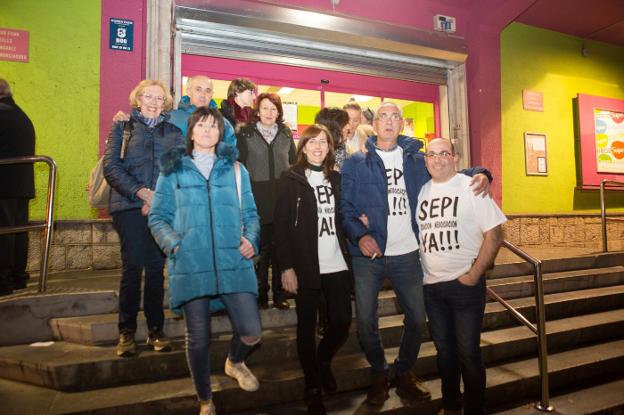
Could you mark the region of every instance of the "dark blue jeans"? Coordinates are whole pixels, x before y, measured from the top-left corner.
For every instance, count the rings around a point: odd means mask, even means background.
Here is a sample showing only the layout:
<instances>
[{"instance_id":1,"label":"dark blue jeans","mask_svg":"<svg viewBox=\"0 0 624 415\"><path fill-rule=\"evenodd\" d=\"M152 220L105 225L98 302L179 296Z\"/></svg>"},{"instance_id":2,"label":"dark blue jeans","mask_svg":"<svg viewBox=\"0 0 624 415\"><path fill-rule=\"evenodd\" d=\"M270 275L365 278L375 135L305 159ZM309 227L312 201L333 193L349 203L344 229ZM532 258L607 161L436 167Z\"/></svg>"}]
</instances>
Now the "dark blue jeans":
<instances>
[{"instance_id":1,"label":"dark blue jeans","mask_svg":"<svg viewBox=\"0 0 624 415\"><path fill-rule=\"evenodd\" d=\"M147 224L147 217L142 215L140 209L133 209L112 214L113 225L118 234L120 239L122 266L122 274L119 292L119 318L118 325L119 331L136 331L137 324L136 319L140 307L141 293L141 275L145 269L145 278L143 298L143 308L147 321L148 329L162 328L164 323L163 301L164 293L164 276L163 272L165 257L153 238Z\"/></svg>"},{"instance_id":2,"label":"dark blue jeans","mask_svg":"<svg viewBox=\"0 0 624 415\"><path fill-rule=\"evenodd\" d=\"M189 302L182 306L186 324L186 356L197 394L200 400L205 401L211 399L210 366L209 346L211 334L211 326L210 297L202 297ZM229 359L234 363L242 362L254 345L246 344L240 339L246 337L261 337L261 324L257 301L255 294L247 293L220 294L219 298L223 303L228 313L233 332L229 352Z\"/></svg>"},{"instance_id":3,"label":"dark blue jeans","mask_svg":"<svg viewBox=\"0 0 624 415\"><path fill-rule=\"evenodd\" d=\"M378 294L383 285L384 278L388 278L391 282L400 306L404 313L404 325L398 357L395 363L396 374L401 374L412 369L415 365L418 355L425 323L425 315L422 286L423 276L418 251L402 255L383 257L372 260L366 257L353 257L353 266L355 285L357 331L361 347L374 373L386 372L388 368L378 326Z\"/></svg>"},{"instance_id":4,"label":"dark blue jeans","mask_svg":"<svg viewBox=\"0 0 624 415\"><path fill-rule=\"evenodd\" d=\"M454 410L461 409L462 405L460 386L460 379L463 378L464 388L464 415L484 414L484 398L486 377L480 349L480 335L485 305L485 278L482 278L476 286L466 286L456 280L428 285L424 286L425 303L430 326L430 331L437 350L437 363L442 382L443 405L445 409Z\"/></svg>"}]
</instances>

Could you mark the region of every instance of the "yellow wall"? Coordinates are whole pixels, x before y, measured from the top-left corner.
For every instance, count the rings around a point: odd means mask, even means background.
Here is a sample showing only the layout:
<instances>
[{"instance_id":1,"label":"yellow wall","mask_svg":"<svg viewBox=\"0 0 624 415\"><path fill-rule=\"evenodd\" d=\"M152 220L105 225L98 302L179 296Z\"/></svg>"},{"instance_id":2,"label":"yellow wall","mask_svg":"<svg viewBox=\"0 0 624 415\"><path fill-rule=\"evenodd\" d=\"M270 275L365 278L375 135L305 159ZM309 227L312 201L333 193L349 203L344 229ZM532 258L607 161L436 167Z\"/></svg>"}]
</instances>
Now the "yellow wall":
<instances>
[{"instance_id":1,"label":"yellow wall","mask_svg":"<svg viewBox=\"0 0 624 415\"><path fill-rule=\"evenodd\" d=\"M582 93L620 99L624 99L624 48L600 42L587 42L588 57L581 55L582 40L576 37L515 23L501 32L501 66L503 209L507 214L526 213L579 213L599 209L599 196L597 191L575 191L577 167L575 145L575 118L573 100L578 93ZM547 134L548 176L525 176L524 137L524 131ZM522 89L542 92L544 99L544 113L522 110ZM609 193L607 207L624 206L624 193Z\"/></svg>"},{"instance_id":2,"label":"yellow wall","mask_svg":"<svg viewBox=\"0 0 624 415\"><path fill-rule=\"evenodd\" d=\"M88 173L96 161L99 120L99 74L101 1L66 0L60 3L41 0L2 0L0 7L0 27L29 31L29 63L0 61L0 75L11 83L15 101L28 115L34 124L36 135L36 154L50 156L57 162L58 170L56 209L55 219L81 219L93 217L93 211L86 202L85 188L88 181ZM31 202L31 219L43 218L45 209L48 171L46 164L35 164L37 198Z\"/></svg>"}]
</instances>

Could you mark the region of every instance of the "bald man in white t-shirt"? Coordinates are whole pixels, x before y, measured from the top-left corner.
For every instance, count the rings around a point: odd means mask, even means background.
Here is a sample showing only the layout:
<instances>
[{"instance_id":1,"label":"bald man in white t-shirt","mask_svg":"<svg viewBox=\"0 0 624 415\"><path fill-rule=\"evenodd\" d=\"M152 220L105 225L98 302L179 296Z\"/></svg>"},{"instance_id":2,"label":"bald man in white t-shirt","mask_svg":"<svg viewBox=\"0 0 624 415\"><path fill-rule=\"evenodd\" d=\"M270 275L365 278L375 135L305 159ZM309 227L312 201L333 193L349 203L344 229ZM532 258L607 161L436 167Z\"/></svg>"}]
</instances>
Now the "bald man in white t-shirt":
<instances>
[{"instance_id":1,"label":"bald man in white t-shirt","mask_svg":"<svg viewBox=\"0 0 624 415\"><path fill-rule=\"evenodd\" d=\"M432 337L436 347L438 367L442 381L443 415L462 414L461 377L464 384L463 413L467 415L484 414L485 370L480 353L480 332L485 306L485 272L492 266L502 241L501 225L507 220L491 197L476 197L469 188L470 177L456 173L457 156L451 142L445 139L434 139L429 143L425 157L425 164L432 178L424 185L419 193L416 216L419 229L420 256L423 269L424 299Z\"/></svg>"}]
</instances>

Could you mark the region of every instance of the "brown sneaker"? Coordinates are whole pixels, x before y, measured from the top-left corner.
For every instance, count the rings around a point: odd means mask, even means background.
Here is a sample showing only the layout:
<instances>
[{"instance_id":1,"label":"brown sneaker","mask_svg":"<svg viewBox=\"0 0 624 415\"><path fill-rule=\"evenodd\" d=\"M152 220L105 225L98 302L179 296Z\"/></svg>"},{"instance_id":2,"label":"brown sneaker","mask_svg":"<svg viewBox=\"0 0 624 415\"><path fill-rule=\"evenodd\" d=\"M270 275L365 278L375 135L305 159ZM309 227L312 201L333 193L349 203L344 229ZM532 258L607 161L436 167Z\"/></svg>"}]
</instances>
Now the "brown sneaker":
<instances>
[{"instance_id":1,"label":"brown sneaker","mask_svg":"<svg viewBox=\"0 0 624 415\"><path fill-rule=\"evenodd\" d=\"M385 372L383 373L372 374L372 384L367 393L367 397L366 401L369 405L376 406L382 406L389 397L389 392L388 394L389 387L387 375Z\"/></svg>"},{"instance_id":2,"label":"brown sneaker","mask_svg":"<svg viewBox=\"0 0 624 415\"><path fill-rule=\"evenodd\" d=\"M419 401L423 401L431 399L431 394L422 381L410 370L400 375L396 375L396 392L399 397L406 399L410 399Z\"/></svg>"},{"instance_id":3,"label":"brown sneaker","mask_svg":"<svg viewBox=\"0 0 624 415\"><path fill-rule=\"evenodd\" d=\"M157 328L151 331L150 331L146 340L146 346L153 348L154 351L159 352L167 352L171 351L170 341L168 337L166 336L161 328Z\"/></svg>"},{"instance_id":4,"label":"brown sneaker","mask_svg":"<svg viewBox=\"0 0 624 415\"><path fill-rule=\"evenodd\" d=\"M134 337L135 333L131 331L125 331L120 333L118 343L116 349L116 353L118 357L130 357L135 355L136 351L136 346Z\"/></svg>"}]
</instances>

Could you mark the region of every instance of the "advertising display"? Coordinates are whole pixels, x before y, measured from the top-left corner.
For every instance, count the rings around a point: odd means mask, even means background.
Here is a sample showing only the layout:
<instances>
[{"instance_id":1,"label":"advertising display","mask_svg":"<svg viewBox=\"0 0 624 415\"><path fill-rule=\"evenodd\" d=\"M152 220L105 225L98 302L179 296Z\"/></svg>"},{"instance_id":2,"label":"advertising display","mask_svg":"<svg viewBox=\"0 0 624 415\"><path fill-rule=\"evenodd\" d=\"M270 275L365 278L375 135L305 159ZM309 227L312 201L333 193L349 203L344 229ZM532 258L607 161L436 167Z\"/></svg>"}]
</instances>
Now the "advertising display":
<instances>
[{"instance_id":1,"label":"advertising display","mask_svg":"<svg viewBox=\"0 0 624 415\"><path fill-rule=\"evenodd\" d=\"M605 173L624 173L624 112L620 112L600 109L594 109L595 140L596 148L597 171Z\"/></svg>"}]
</instances>

